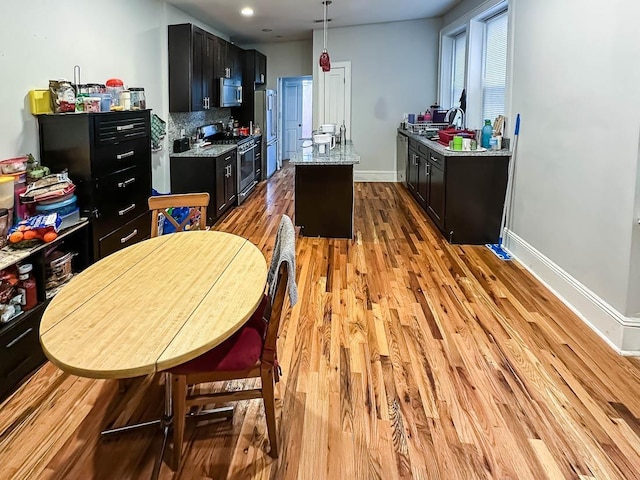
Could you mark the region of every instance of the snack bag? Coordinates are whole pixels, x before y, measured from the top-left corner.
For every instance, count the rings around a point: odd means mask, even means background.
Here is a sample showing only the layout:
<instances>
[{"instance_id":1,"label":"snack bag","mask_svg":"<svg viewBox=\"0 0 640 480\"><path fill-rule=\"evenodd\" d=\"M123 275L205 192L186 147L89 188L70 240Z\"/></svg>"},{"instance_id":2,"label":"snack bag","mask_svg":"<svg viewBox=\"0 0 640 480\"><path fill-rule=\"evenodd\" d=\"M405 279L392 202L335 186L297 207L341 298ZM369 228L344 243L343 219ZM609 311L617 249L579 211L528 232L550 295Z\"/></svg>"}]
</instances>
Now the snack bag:
<instances>
[{"instance_id":1,"label":"snack bag","mask_svg":"<svg viewBox=\"0 0 640 480\"><path fill-rule=\"evenodd\" d=\"M33 216L19 222L11 228L8 235L9 245L14 248L31 248L43 242L47 243L51 242L57 238L62 221L58 213L42 214Z\"/></svg>"}]
</instances>

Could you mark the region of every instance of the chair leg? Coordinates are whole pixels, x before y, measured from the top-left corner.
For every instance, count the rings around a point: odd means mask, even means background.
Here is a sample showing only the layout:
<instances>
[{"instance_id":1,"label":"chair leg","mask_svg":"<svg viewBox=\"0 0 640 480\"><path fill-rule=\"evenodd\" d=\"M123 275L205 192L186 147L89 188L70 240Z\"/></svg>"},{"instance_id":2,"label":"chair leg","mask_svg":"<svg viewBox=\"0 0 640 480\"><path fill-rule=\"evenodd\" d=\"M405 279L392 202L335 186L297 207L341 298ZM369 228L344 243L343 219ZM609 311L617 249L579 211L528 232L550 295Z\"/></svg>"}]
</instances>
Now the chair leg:
<instances>
[{"instance_id":1,"label":"chair leg","mask_svg":"<svg viewBox=\"0 0 640 480\"><path fill-rule=\"evenodd\" d=\"M186 418L186 377L179 375L171 375L171 380L173 383L173 407L174 411L173 418L173 441L172 464L174 471L178 471L180 467L182 455L183 447Z\"/></svg>"},{"instance_id":2,"label":"chair leg","mask_svg":"<svg viewBox=\"0 0 640 480\"><path fill-rule=\"evenodd\" d=\"M275 402L275 387L273 367L261 370L262 390L265 412L268 433L270 444L270 448L269 455L274 458L278 458L278 446L276 425Z\"/></svg>"}]
</instances>

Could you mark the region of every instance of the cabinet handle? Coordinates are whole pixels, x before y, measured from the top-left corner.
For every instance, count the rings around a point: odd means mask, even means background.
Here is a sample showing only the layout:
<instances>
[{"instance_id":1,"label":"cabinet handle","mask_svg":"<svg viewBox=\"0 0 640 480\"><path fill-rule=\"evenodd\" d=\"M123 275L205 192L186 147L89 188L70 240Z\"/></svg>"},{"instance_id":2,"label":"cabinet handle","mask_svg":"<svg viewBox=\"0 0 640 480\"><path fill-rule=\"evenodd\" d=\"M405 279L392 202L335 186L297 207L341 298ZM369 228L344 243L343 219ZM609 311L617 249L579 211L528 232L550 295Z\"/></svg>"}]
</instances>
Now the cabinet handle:
<instances>
[{"instance_id":1,"label":"cabinet handle","mask_svg":"<svg viewBox=\"0 0 640 480\"><path fill-rule=\"evenodd\" d=\"M33 329L34 328L29 328L24 332L8 344L6 346L7 349L12 347L16 344L22 339L30 333Z\"/></svg>"},{"instance_id":2,"label":"cabinet handle","mask_svg":"<svg viewBox=\"0 0 640 480\"><path fill-rule=\"evenodd\" d=\"M135 151L130 151L128 152L116 155L117 160L121 160L125 158L133 156L135 153Z\"/></svg>"},{"instance_id":3,"label":"cabinet handle","mask_svg":"<svg viewBox=\"0 0 640 480\"><path fill-rule=\"evenodd\" d=\"M230 160L232 157L233 156L229 156L225 158L224 161Z\"/></svg>"},{"instance_id":4,"label":"cabinet handle","mask_svg":"<svg viewBox=\"0 0 640 480\"><path fill-rule=\"evenodd\" d=\"M122 182L119 182L118 185L119 188L125 188L130 185L134 183L136 179L134 178L136 177L132 177Z\"/></svg>"},{"instance_id":5,"label":"cabinet handle","mask_svg":"<svg viewBox=\"0 0 640 480\"><path fill-rule=\"evenodd\" d=\"M206 97L203 97L203 109L206 109L206 99L207 101Z\"/></svg>"},{"instance_id":6,"label":"cabinet handle","mask_svg":"<svg viewBox=\"0 0 640 480\"><path fill-rule=\"evenodd\" d=\"M129 125L117 126L116 129L117 127L117 131L122 131L129 130L134 128L134 124L127 124Z\"/></svg>"},{"instance_id":7,"label":"cabinet handle","mask_svg":"<svg viewBox=\"0 0 640 480\"><path fill-rule=\"evenodd\" d=\"M136 208L136 204L134 203L128 207L118 212L120 216L122 216Z\"/></svg>"},{"instance_id":8,"label":"cabinet handle","mask_svg":"<svg viewBox=\"0 0 640 480\"><path fill-rule=\"evenodd\" d=\"M427 163L425 165L425 172L426 176L429 176L430 174L430 170L431 164Z\"/></svg>"},{"instance_id":9,"label":"cabinet handle","mask_svg":"<svg viewBox=\"0 0 640 480\"><path fill-rule=\"evenodd\" d=\"M435 163L439 163L439 159L438 159L435 157L431 155L430 156L431 161Z\"/></svg>"},{"instance_id":10,"label":"cabinet handle","mask_svg":"<svg viewBox=\"0 0 640 480\"><path fill-rule=\"evenodd\" d=\"M128 235L120 239L122 245L123 244L125 243L137 235L138 231L139 230L135 229Z\"/></svg>"}]
</instances>

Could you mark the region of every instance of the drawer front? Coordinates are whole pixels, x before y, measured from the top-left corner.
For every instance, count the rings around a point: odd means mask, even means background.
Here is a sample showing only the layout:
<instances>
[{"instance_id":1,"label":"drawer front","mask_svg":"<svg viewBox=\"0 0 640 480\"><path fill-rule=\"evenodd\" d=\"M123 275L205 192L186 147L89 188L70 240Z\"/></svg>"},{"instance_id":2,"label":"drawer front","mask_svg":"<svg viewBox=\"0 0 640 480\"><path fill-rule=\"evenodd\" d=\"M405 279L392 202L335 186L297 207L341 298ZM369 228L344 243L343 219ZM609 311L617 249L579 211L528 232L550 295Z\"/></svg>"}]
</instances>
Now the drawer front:
<instances>
[{"instance_id":1,"label":"drawer front","mask_svg":"<svg viewBox=\"0 0 640 480\"><path fill-rule=\"evenodd\" d=\"M147 211L132 221L121 227L98 241L99 258L103 258L110 254L134 244L145 239L149 238L151 229L150 228L151 217L150 212Z\"/></svg>"},{"instance_id":2,"label":"drawer front","mask_svg":"<svg viewBox=\"0 0 640 480\"><path fill-rule=\"evenodd\" d=\"M444 156L440 154L434 152L433 150L427 149L425 156L428 160L433 166L443 170L445 169L445 163Z\"/></svg>"},{"instance_id":3,"label":"drawer front","mask_svg":"<svg viewBox=\"0 0 640 480\"><path fill-rule=\"evenodd\" d=\"M145 166L150 169L150 145L148 139L144 139L97 147L92 158L94 174L96 176L101 176L136 165Z\"/></svg>"},{"instance_id":4,"label":"drawer front","mask_svg":"<svg viewBox=\"0 0 640 480\"><path fill-rule=\"evenodd\" d=\"M133 113L128 112L120 114L95 115L95 140L97 145L105 145L118 143L137 139L148 138L150 135L150 125L148 112L137 112Z\"/></svg>"},{"instance_id":5,"label":"drawer front","mask_svg":"<svg viewBox=\"0 0 640 480\"><path fill-rule=\"evenodd\" d=\"M412 138L409 138L409 148L414 150L418 150L419 142Z\"/></svg>"},{"instance_id":6,"label":"drawer front","mask_svg":"<svg viewBox=\"0 0 640 480\"><path fill-rule=\"evenodd\" d=\"M40 304L34 309L23 314L25 317L0 339L0 398L19 383L30 372L43 363L46 359L39 342L39 323L45 308L45 304Z\"/></svg>"},{"instance_id":7,"label":"drawer front","mask_svg":"<svg viewBox=\"0 0 640 480\"><path fill-rule=\"evenodd\" d=\"M109 233L134 219L148 210L148 199L151 193L150 173L139 166L135 166L97 179L95 185L95 220L94 224L95 234L100 237Z\"/></svg>"}]
</instances>

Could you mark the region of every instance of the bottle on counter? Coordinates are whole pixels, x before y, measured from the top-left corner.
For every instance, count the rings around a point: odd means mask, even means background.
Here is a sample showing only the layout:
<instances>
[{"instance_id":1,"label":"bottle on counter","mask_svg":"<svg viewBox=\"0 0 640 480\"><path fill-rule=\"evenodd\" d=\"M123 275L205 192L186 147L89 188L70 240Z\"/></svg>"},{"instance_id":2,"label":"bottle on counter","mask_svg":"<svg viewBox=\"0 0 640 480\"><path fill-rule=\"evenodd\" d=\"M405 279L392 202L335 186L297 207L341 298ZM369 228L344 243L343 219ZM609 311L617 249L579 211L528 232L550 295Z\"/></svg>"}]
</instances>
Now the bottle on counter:
<instances>
[{"instance_id":1,"label":"bottle on counter","mask_svg":"<svg viewBox=\"0 0 640 480\"><path fill-rule=\"evenodd\" d=\"M28 311L37 305L37 294L36 283L31 272L32 272L33 268L32 264L23 264L18 267L19 279L20 281L18 290L22 295L22 302L21 300L22 310Z\"/></svg>"},{"instance_id":2,"label":"bottle on counter","mask_svg":"<svg viewBox=\"0 0 640 480\"><path fill-rule=\"evenodd\" d=\"M485 119L485 123L482 129L481 138L481 147L489 149L491 146L490 142L493 134L493 130L490 119Z\"/></svg>"},{"instance_id":3,"label":"bottle on counter","mask_svg":"<svg viewBox=\"0 0 640 480\"><path fill-rule=\"evenodd\" d=\"M347 139L346 138L346 127L343 122L343 124L340 127L340 137L342 144L345 144Z\"/></svg>"}]
</instances>

